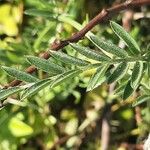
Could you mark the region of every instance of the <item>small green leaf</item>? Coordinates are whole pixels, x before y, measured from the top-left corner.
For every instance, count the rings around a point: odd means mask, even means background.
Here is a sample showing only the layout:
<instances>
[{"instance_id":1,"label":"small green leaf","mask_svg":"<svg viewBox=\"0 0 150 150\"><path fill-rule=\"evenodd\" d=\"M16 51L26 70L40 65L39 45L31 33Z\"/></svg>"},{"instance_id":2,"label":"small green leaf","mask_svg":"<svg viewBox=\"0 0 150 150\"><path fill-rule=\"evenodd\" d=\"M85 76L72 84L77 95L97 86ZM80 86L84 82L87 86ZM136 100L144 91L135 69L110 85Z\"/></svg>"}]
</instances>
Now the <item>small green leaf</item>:
<instances>
[{"instance_id":1,"label":"small green leaf","mask_svg":"<svg viewBox=\"0 0 150 150\"><path fill-rule=\"evenodd\" d=\"M39 80L35 77L33 77L33 76L22 71L17 70L14 68L3 66L2 65L2 69L7 72L10 76L17 78L17 79L22 81L29 82L29 83L38 81Z\"/></svg>"},{"instance_id":2,"label":"small green leaf","mask_svg":"<svg viewBox=\"0 0 150 150\"><path fill-rule=\"evenodd\" d=\"M5 99L11 95L15 94L23 90L23 88L19 87L12 87L10 88L1 90L0 93L0 100L4 100Z\"/></svg>"},{"instance_id":3,"label":"small green leaf","mask_svg":"<svg viewBox=\"0 0 150 150\"><path fill-rule=\"evenodd\" d=\"M102 41L104 40L97 38L99 37L94 36L90 36L91 40L98 46L98 48L112 54L119 57L125 58L129 55L125 52L127 51L125 51L119 47L118 47L112 43L111 43L108 41Z\"/></svg>"},{"instance_id":4,"label":"small green leaf","mask_svg":"<svg viewBox=\"0 0 150 150\"><path fill-rule=\"evenodd\" d=\"M62 67L54 63L44 59L37 57L31 56L27 56L27 60L33 65L34 65L38 68L46 72L50 73L59 74L65 71L66 70Z\"/></svg>"},{"instance_id":5,"label":"small green leaf","mask_svg":"<svg viewBox=\"0 0 150 150\"><path fill-rule=\"evenodd\" d=\"M87 87L87 91L90 91L94 89L103 83L106 79L105 73L107 70L109 66L110 65L103 65L105 66L100 66L97 70L96 72L91 78L89 82Z\"/></svg>"},{"instance_id":6,"label":"small green leaf","mask_svg":"<svg viewBox=\"0 0 150 150\"><path fill-rule=\"evenodd\" d=\"M123 100L126 100L134 91L134 90L131 86L131 81L129 80L124 90L123 96Z\"/></svg>"},{"instance_id":7,"label":"small green leaf","mask_svg":"<svg viewBox=\"0 0 150 150\"><path fill-rule=\"evenodd\" d=\"M62 83L69 80L69 79L74 78L74 77L79 75L82 71L82 70L77 69L75 70L71 70L64 73L60 75L52 82L50 88L51 86L51 88L61 84Z\"/></svg>"},{"instance_id":8,"label":"small green leaf","mask_svg":"<svg viewBox=\"0 0 150 150\"><path fill-rule=\"evenodd\" d=\"M118 36L124 41L129 48L130 51L133 55L138 54L139 54L140 50L139 46L138 45L134 39L126 32L124 28L123 28L118 24L112 21L111 20L110 24L113 30L116 34Z\"/></svg>"},{"instance_id":9,"label":"small green leaf","mask_svg":"<svg viewBox=\"0 0 150 150\"><path fill-rule=\"evenodd\" d=\"M138 97L134 103L133 102L132 107L134 107L140 105L140 104L149 100L150 100L150 95L143 95L139 97Z\"/></svg>"},{"instance_id":10,"label":"small green leaf","mask_svg":"<svg viewBox=\"0 0 150 150\"><path fill-rule=\"evenodd\" d=\"M123 63L120 63L109 77L108 80L108 84L110 84L115 81L117 81L122 78L123 78L123 77L126 73L128 68L128 64L125 62L121 62Z\"/></svg>"},{"instance_id":11,"label":"small green leaf","mask_svg":"<svg viewBox=\"0 0 150 150\"><path fill-rule=\"evenodd\" d=\"M27 15L40 17L44 17L52 20L56 20L57 16L53 14L52 13L52 12L44 10L30 9L27 10L26 9L24 13Z\"/></svg>"},{"instance_id":12,"label":"small green leaf","mask_svg":"<svg viewBox=\"0 0 150 150\"><path fill-rule=\"evenodd\" d=\"M53 57L58 60L64 63L74 65L81 66L85 66L91 64L87 61L81 60L81 59L70 56L62 52L51 51L50 49L50 52L52 56Z\"/></svg>"},{"instance_id":13,"label":"small green leaf","mask_svg":"<svg viewBox=\"0 0 150 150\"><path fill-rule=\"evenodd\" d=\"M30 87L25 90L21 96L21 100L22 100L29 97L33 96L33 95L41 90L50 84L52 81L51 79L45 79L43 80L42 80L34 84Z\"/></svg>"},{"instance_id":14,"label":"small green leaf","mask_svg":"<svg viewBox=\"0 0 150 150\"><path fill-rule=\"evenodd\" d=\"M79 44L70 43L71 46L77 51L81 54L87 57L88 58L99 61L110 61L110 58L104 54L98 52L89 48L78 45Z\"/></svg>"},{"instance_id":15,"label":"small green leaf","mask_svg":"<svg viewBox=\"0 0 150 150\"><path fill-rule=\"evenodd\" d=\"M28 136L33 134L33 128L18 118L16 117L11 117L9 121L8 126L10 131L14 137L21 137Z\"/></svg>"},{"instance_id":16,"label":"small green leaf","mask_svg":"<svg viewBox=\"0 0 150 150\"><path fill-rule=\"evenodd\" d=\"M143 62L139 61L140 62L136 62L134 66L131 78L131 84L132 88L137 88L137 87L141 80L143 73L144 70L142 69L144 69Z\"/></svg>"}]
</instances>

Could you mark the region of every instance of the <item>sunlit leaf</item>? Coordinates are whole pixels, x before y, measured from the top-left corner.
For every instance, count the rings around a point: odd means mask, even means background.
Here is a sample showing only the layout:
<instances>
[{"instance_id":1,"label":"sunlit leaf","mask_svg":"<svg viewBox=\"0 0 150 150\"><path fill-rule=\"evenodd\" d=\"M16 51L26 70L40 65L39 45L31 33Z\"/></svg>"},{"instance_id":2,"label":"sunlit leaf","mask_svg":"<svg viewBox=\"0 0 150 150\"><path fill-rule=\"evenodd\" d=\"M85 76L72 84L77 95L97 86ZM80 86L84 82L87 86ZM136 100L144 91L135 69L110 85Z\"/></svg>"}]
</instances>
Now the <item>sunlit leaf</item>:
<instances>
[{"instance_id":1,"label":"sunlit leaf","mask_svg":"<svg viewBox=\"0 0 150 150\"><path fill-rule=\"evenodd\" d=\"M28 136L32 134L33 132L33 128L32 130L31 126L27 125L27 124L20 120L16 117L12 117L14 118L10 119L9 124L8 126L10 131L15 137L19 137Z\"/></svg>"},{"instance_id":2,"label":"sunlit leaf","mask_svg":"<svg viewBox=\"0 0 150 150\"><path fill-rule=\"evenodd\" d=\"M111 43L108 41L102 41L104 40L97 38L99 37L94 36L90 36L91 40L97 45L99 49L103 50L116 56L124 58L128 56L126 52L127 51L125 51L122 49L118 47L112 43Z\"/></svg>"},{"instance_id":3,"label":"sunlit leaf","mask_svg":"<svg viewBox=\"0 0 150 150\"><path fill-rule=\"evenodd\" d=\"M32 56L27 56L27 60L33 65L34 65L38 68L46 72L50 73L59 74L65 71L66 70L62 67L54 63L44 59L38 57Z\"/></svg>"},{"instance_id":4,"label":"sunlit leaf","mask_svg":"<svg viewBox=\"0 0 150 150\"><path fill-rule=\"evenodd\" d=\"M81 60L81 59L70 56L62 52L51 51L50 49L50 51L51 55L56 59L67 64L75 65L80 66L85 66L89 64L90 64L90 63L84 60Z\"/></svg>"},{"instance_id":5,"label":"sunlit leaf","mask_svg":"<svg viewBox=\"0 0 150 150\"><path fill-rule=\"evenodd\" d=\"M14 68L3 66L2 65L2 69L7 72L10 76L17 78L17 79L22 81L29 82L30 83L31 82L35 82L39 80L35 77L29 74L22 71L20 71Z\"/></svg>"},{"instance_id":6,"label":"sunlit leaf","mask_svg":"<svg viewBox=\"0 0 150 150\"><path fill-rule=\"evenodd\" d=\"M111 20L110 24L113 30L126 44L129 48L130 51L133 55L138 54L139 54L140 50L139 46L138 45L134 39L125 31L125 29L118 24L112 21Z\"/></svg>"},{"instance_id":7,"label":"sunlit leaf","mask_svg":"<svg viewBox=\"0 0 150 150\"><path fill-rule=\"evenodd\" d=\"M81 54L91 59L99 61L110 61L110 58L104 54L98 52L87 47L84 47L77 44L71 43L70 45L77 51Z\"/></svg>"},{"instance_id":8,"label":"sunlit leaf","mask_svg":"<svg viewBox=\"0 0 150 150\"><path fill-rule=\"evenodd\" d=\"M32 96L47 86L52 82L51 79L46 79L42 80L34 84L30 87L28 88L22 93L21 98L22 100L28 97L31 97Z\"/></svg>"}]
</instances>

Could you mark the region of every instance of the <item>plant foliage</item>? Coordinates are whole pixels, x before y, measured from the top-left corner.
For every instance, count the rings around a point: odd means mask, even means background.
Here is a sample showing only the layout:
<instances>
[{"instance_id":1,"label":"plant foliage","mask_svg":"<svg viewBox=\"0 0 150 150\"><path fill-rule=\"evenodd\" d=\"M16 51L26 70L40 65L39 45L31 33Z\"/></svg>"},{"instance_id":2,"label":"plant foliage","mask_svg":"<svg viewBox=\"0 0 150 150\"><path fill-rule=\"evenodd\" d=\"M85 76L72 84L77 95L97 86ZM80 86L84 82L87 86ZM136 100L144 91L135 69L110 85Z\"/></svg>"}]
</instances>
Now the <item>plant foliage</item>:
<instances>
[{"instance_id":1,"label":"plant foliage","mask_svg":"<svg viewBox=\"0 0 150 150\"><path fill-rule=\"evenodd\" d=\"M21 91L23 91L21 95L21 100L29 97L40 91L42 89L47 86L51 89L68 80L77 76L78 76L86 71L94 68L97 71L92 75L87 87L87 91L91 91L100 85L105 82L109 84L116 82L118 87L123 87L121 93L124 100L128 98L140 85L142 80L142 76L144 76L144 72L149 68L149 65L146 66L148 55L143 54L135 40L118 24L112 21L110 23L111 27L114 32L120 39L124 41L127 46L126 50L121 48L109 41L101 39L95 35L89 35L88 37L96 47L96 50L91 49L83 46L79 44L70 43L70 45L76 52L85 57L82 59L77 56L71 56L62 51L56 52L57 51L48 50L53 59L46 60L44 59L32 56L26 56L27 60L30 64L35 66L37 68L51 75L44 79L40 80L35 77L24 72L13 68L3 66L2 69L7 72L11 76L21 81L32 83L31 85L26 87L27 88L12 87L8 89L5 89L0 92L0 100L3 100L15 93ZM29 10L25 12L27 14L35 16L40 14L45 17L50 16L44 11L33 10ZM140 104L141 101L146 101L148 98L144 96L136 100L138 101L135 105ZM127 84L122 86L121 80L127 79L127 77L129 81L125 83Z\"/></svg>"}]
</instances>

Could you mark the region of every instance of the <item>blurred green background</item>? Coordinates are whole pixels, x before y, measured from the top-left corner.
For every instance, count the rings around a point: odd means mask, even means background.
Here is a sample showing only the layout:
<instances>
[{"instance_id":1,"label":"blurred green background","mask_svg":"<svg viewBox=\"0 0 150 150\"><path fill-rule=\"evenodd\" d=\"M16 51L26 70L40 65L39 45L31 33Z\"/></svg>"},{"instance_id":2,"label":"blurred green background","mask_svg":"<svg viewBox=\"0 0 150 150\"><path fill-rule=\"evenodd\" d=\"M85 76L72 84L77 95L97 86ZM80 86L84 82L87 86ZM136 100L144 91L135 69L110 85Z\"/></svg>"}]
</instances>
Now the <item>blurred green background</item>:
<instances>
[{"instance_id":1,"label":"blurred green background","mask_svg":"<svg viewBox=\"0 0 150 150\"><path fill-rule=\"evenodd\" d=\"M92 72L86 72L83 78L76 78L66 83L51 90L47 87L33 97L22 102L18 101L18 94L9 99L9 105L0 110L0 150L15 150L19 149L28 150L45 150L53 148L58 150L73 149L86 149L88 150L101 149L101 124L104 110L110 101L111 104L110 110L111 115L110 120L110 149L124 150L125 148L122 143L126 143L136 145L136 143L141 143L150 129L150 108L144 104L137 108L131 108L131 98L125 103L121 101L121 98L112 98L107 85L104 84L93 91L87 93L86 90L87 83ZM0 65L13 66L20 69L24 69L29 66L24 57L26 55L37 55L41 52L45 51L55 39L65 39L77 31L71 24L56 19L55 17L63 14L67 14L74 20L82 24L86 24L90 20L103 8L109 7L117 3L123 2L123 0L115 0L113 1L107 0L27 0L0 0ZM142 48L146 48L150 39L149 17L143 17L138 19L133 19L131 23L131 34ZM109 21L95 27L92 31L99 36L110 40L117 44L119 43L119 39L114 35L109 26ZM13 79L7 75L0 69L0 86L1 88ZM39 14L39 16L31 16L24 13L24 11L28 9L34 9L46 11L46 14ZM142 13L143 14L148 12L148 8L145 7L134 9L134 14ZM122 21L123 12L111 19L121 24ZM94 47L86 38L81 42L86 46ZM38 77L42 79L46 76L43 72L39 71L37 73ZM142 121L138 123L136 117L138 109L142 120ZM68 46L66 49L69 54L75 55L73 51Z\"/></svg>"}]
</instances>

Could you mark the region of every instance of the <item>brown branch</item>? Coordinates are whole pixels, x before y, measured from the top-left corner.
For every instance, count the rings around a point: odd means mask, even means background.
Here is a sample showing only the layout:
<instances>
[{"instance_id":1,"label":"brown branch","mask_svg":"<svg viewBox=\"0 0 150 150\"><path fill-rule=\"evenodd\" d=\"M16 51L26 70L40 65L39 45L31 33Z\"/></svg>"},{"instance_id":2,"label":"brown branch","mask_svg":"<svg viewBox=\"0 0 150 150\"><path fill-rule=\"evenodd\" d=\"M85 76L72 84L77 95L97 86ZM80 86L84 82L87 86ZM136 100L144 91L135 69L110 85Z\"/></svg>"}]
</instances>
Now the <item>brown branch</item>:
<instances>
[{"instance_id":1,"label":"brown branch","mask_svg":"<svg viewBox=\"0 0 150 150\"><path fill-rule=\"evenodd\" d=\"M129 9L136 7L140 7L144 5L150 5L150 0L128 0L125 2L120 4L107 9L103 9L100 13L89 22L83 29L76 33L72 36L66 40L57 42L55 40L53 44L52 42L51 49L54 50L58 50L66 46L70 43L77 42L84 37L86 33L92 29L93 27L102 22L105 20L107 20L113 16L114 15L124 10ZM22 82L18 80L14 80L5 87L17 86ZM30 66L30 67L26 69L26 72L30 74L31 74L37 70L34 66ZM42 57L42 58L47 59L51 56L50 55L48 52L45 52Z\"/></svg>"}]
</instances>

